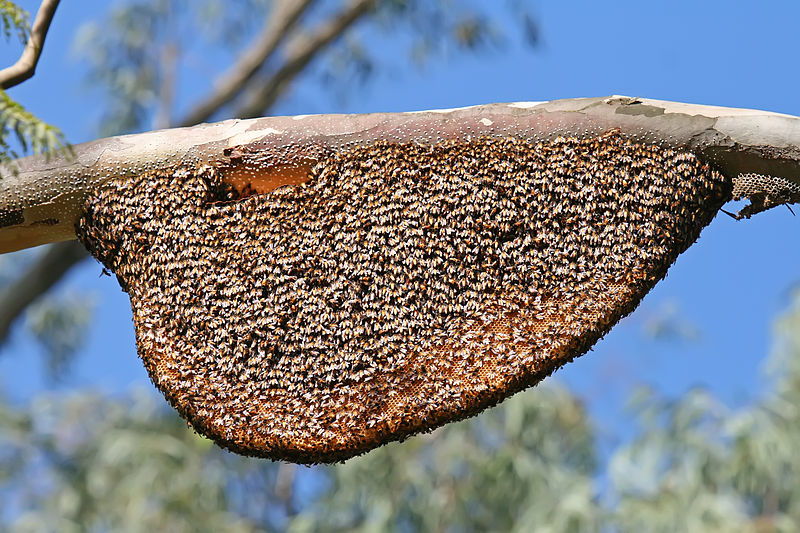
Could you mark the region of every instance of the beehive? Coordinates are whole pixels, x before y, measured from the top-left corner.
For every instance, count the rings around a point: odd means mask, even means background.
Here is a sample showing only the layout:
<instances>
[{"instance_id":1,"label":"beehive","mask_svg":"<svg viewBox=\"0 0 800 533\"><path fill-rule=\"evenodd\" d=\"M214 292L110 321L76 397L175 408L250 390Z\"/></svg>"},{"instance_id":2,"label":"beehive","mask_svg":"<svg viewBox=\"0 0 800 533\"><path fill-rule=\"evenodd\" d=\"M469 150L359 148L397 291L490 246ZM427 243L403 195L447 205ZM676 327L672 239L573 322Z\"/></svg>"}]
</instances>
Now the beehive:
<instances>
[{"instance_id":1,"label":"beehive","mask_svg":"<svg viewBox=\"0 0 800 533\"><path fill-rule=\"evenodd\" d=\"M284 187L265 194L244 195L226 183L222 173L211 166L179 168L112 182L87 200L77 231L82 242L118 279L130 296L139 353L155 385L196 430L237 453L308 463L337 461L474 414L535 383L584 352L640 301L731 195L731 182L690 153L636 142L614 131L584 138L566 136L538 142L508 137L438 141L430 144L379 142L328 152L313 168L307 183Z\"/></svg>"}]
</instances>

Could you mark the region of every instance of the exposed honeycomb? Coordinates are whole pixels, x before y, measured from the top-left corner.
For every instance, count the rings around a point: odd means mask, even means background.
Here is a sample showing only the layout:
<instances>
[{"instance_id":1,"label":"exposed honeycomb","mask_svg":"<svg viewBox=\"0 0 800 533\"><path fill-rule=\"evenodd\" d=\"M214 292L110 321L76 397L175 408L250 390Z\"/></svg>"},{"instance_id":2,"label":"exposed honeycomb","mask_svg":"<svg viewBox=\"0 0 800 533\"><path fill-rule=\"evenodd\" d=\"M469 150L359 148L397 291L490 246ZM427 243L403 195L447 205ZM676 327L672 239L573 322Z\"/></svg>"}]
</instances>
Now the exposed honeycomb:
<instances>
[{"instance_id":1,"label":"exposed honeycomb","mask_svg":"<svg viewBox=\"0 0 800 533\"><path fill-rule=\"evenodd\" d=\"M734 200L738 200L746 198L750 200L750 204L745 206L736 216L736 218L749 218L753 215L779 205L795 203L800 202L800 185L780 177L754 173L738 174L732 181L733 185L732 195Z\"/></svg>"},{"instance_id":2,"label":"exposed honeycomb","mask_svg":"<svg viewBox=\"0 0 800 533\"><path fill-rule=\"evenodd\" d=\"M309 182L245 197L226 185L215 168L179 169L114 182L88 199L77 229L81 240L104 265L113 271L131 299L139 353L155 385L196 430L234 452L307 463L337 461L474 414L535 383L589 349L617 321L632 310L731 195L731 183L692 154L634 142L614 132L587 139L564 137L537 143L511 138L487 138L424 144L380 142L332 153L313 167Z\"/></svg>"}]
</instances>

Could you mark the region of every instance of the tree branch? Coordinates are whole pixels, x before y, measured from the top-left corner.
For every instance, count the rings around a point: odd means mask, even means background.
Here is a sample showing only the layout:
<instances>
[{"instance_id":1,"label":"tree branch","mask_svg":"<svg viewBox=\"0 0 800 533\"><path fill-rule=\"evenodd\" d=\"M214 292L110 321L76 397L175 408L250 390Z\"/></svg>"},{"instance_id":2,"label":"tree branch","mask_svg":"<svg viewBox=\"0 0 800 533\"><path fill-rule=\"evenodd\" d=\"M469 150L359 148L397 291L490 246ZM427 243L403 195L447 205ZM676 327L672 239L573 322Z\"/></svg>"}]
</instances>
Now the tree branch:
<instances>
[{"instance_id":1,"label":"tree branch","mask_svg":"<svg viewBox=\"0 0 800 533\"><path fill-rule=\"evenodd\" d=\"M12 324L23 311L40 296L45 293L55 285L72 266L88 256L84 248L76 241L68 241L52 245L38 258L34 262L33 266L25 271L21 276L12 283L0 290L0 345L6 340Z\"/></svg>"},{"instance_id":2,"label":"tree branch","mask_svg":"<svg viewBox=\"0 0 800 533\"><path fill-rule=\"evenodd\" d=\"M768 181L793 199L800 184L800 118L775 113L614 96L602 98L584 98L539 102L485 105L459 109L408 113L379 113L360 115L323 115L235 120L107 138L74 146L71 155L51 154L24 157L13 162L14 167L0 167L0 253L75 238L74 228L85 196L108 181L138 175L143 170L167 170L177 166L207 164L249 172L256 177L277 165L307 166L308 161L343 146L381 141L435 143L443 140L487 136L511 136L524 139L548 139L571 132L581 136L599 134L613 129L644 142L690 151L731 178L752 174L768 177ZM763 191L774 197L779 191Z\"/></svg>"},{"instance_id":3,"label":"tree branch","mask_svg":"<svg viewBox=\"0 0 800 533\"><path fill-rule=\"evenodd\" d=\"M191 109L180 123L181 126L189 126L206 121L240 93L244 85L252 79L258 71L270 58L294 27L304 13L314 0L282 0L276 4L273 13L266 21L258 37L248 50L241 54L236 63L216 81L214 90Z\"/></svg>"},{"instance_id":4,"label":"tree branch","mask_svg":"<svg viewBox=\"0 0 800 533\"><path fill-rule=\"evenodd\" d=\"M15 86L25 81L33 76L42 50L46 36L60 0L43 0L34 21L29 39L19 59L15 64L0 71L0 88L5 89Z\"/></svg>"},{"instance_id":5,"label":"tree branch","mask_svg":"<svg viewBox=\"0 0 800 533\"><path fill-rule=\"evenodd\" d=\"M314 58L334 40L339 37L356 22L374 8L375 0L352 0L348 6L339 13L324 22L306 37L296 43L282 67L266 79L254 79L248 84L252 89L245 97L245 103L238 109L236 116L242 118L251 118L259 116L266 112L283 93L296 76L301 73Z\"/></svg>"}]
</instances>

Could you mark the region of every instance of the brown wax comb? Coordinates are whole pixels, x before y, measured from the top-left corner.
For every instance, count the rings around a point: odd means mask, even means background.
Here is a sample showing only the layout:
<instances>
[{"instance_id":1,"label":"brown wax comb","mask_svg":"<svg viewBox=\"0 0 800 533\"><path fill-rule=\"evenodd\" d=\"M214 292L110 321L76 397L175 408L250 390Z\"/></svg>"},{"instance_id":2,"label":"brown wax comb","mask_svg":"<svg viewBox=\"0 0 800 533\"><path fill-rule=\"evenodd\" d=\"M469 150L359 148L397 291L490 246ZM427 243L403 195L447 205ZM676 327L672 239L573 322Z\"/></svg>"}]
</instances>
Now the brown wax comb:
<instances>
[{"instance_id":1,"label":"brown wax comb","mask_svg":"<svg viewBox=\"0 0 800 533\"><path fill-rule=\"evenodd\" d=\"M116 276L131 300L139 353L155 385L196 430L236 453L309 463L337 461L474 414L537 382L590 348L656 284L733 193L761 199L751 212L799 198L794 175L774 192L770 176L729 178L749 170L782 170L797 154L757 151L748 120L722 121L723 112L739 116L742 111L616 97L531 104L496 105L437 113L260 119L145 134L150 145L135 137L107 141L91 147L93 167L173 141L176 149L159 163L112 171L76 199L78 239ZM220 141L200 142L232 130L238 133Z\"/></svg>"},{"instance_id":2,"label":"brown wax comb","mask_svg":"<svg viewBox=\"0 0 800 533\"><path fill-rule=\"evenodd\" d=\"M109 184L87 200L79 234L86 247L114 273L131 298L139 352L155 384L195 429L235 452L310 463L336 461L476 413L537 382L588 349L623 316L629 314L730 196L730 183L690 153L634 142L614 133L584 138L563 137L544 142L488 137L423 144L380 142L335 151L315 164L306 183L242 197L213 167L150 173Z\"/></svg>"}]
</instances>

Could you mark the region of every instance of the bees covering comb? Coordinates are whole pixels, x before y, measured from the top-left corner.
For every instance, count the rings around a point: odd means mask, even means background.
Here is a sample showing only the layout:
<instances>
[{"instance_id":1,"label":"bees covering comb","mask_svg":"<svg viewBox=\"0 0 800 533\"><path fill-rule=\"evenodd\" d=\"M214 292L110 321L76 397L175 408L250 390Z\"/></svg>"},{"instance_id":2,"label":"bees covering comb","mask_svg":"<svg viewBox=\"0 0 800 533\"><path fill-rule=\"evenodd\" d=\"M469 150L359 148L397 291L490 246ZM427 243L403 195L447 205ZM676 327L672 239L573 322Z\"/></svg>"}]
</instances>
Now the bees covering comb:
<instances>
[{"instance_id":1,"label":"bees covering comb","mask_svg":"<svg viewBox=\"0 0 800 533\"><path fill-rule=\"evenodd\" d=\"M615 131L583 138L566 136L537 142L509 137L488 137L420 143L378 141L329 151L311 170L309 181L246 197L229 185L214 166L183 167L112 181L88 197L76 230L81 241L117 278L131 300L139 354L156 386L197 431L237 453L308 463L341 461L384 444L472 415L537 382L587 350L621 318L632 311L731 195L731 182L688 152L637 142Z\"/></svg>"}]
</instances>

